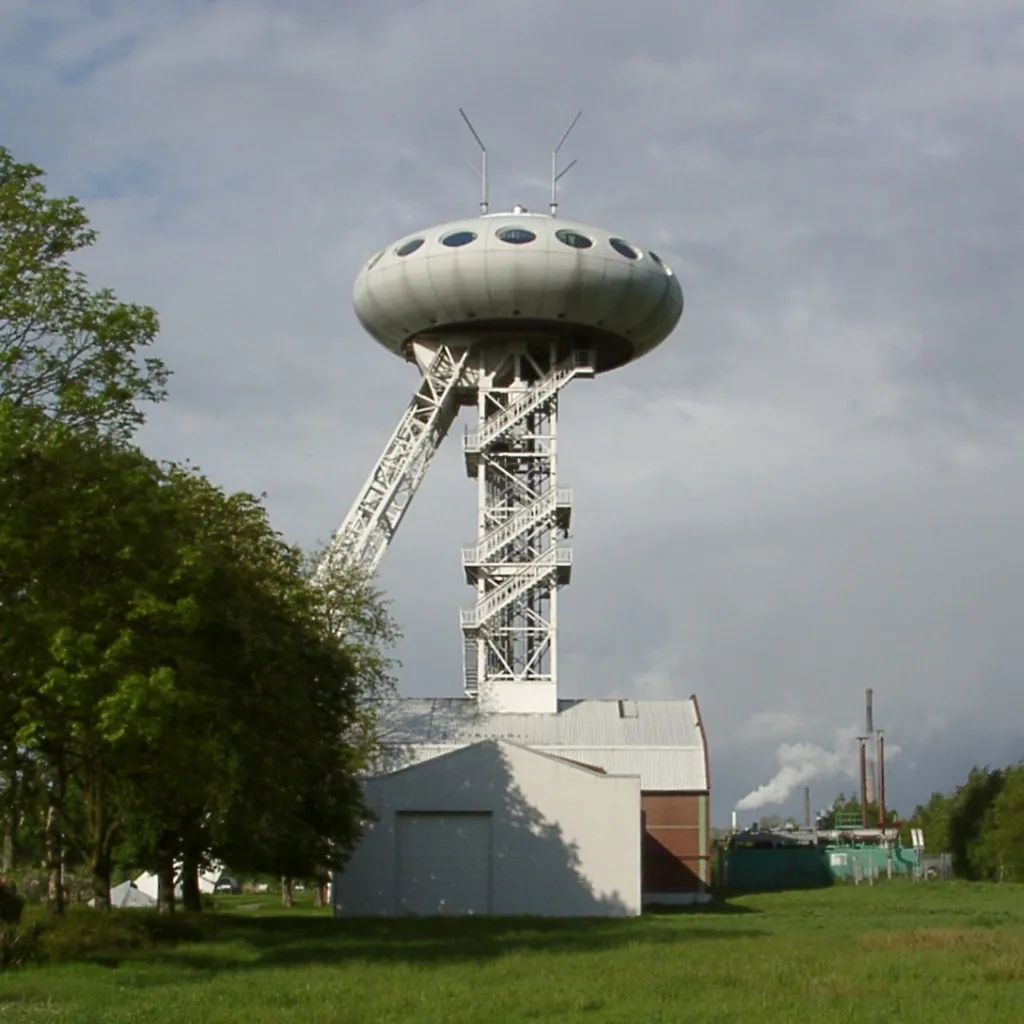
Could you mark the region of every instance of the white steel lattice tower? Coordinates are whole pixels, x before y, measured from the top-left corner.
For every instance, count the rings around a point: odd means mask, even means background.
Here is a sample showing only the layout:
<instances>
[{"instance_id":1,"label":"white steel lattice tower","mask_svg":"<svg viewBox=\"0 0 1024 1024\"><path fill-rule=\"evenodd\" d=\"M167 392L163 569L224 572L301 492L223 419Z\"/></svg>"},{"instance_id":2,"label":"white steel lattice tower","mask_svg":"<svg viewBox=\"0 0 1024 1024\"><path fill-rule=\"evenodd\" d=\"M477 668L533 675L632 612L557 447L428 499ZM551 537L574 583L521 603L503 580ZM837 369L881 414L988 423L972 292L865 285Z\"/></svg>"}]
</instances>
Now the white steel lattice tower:
<instances>
[{"instance_id":1,"label":"white steel lattice tower","mask_svg":"<svg viewBox=\"0 0 1024 1024\"><path fill-rule=\"evenodd\" d=\"M515 712L557 711L557 590L569 581L572 558L567 541L572 493L559 485L557 466L558 402L567 382L612 370L649 352L673 331L682 313L683 297L677 278L659 257L601 229L557 218L553 214L532 214L521 207L433 227L404 239L373 256L357 277L353 298L360 323L385 347L419 366L423 378L407 410L334 539L321 569L335 556L375 571L436 451L463 405L476 408L476 420L463 437L466 469L477 485L478 507L476 543L461 550L467 582L476 589L475 605L461 612L464 688L487 709Z\"/></svg>"}]
</instances>

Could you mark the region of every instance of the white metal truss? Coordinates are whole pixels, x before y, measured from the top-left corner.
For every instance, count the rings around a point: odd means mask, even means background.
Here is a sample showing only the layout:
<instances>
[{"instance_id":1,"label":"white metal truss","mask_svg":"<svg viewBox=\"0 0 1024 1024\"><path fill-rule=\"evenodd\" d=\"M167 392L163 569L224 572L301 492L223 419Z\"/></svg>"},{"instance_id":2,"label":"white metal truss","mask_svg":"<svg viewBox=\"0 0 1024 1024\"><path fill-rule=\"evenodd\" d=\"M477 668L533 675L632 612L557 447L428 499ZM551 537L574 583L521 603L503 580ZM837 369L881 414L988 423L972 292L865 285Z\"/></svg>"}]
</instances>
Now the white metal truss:
<instances>
[{"instance_id":1,"label":"white metal truss","mask_svg":"<svg viewBox=\"0 0 1024 1024\"><path fill-rule=\"evenodd\" d=\"M559 392L573 377L594 375L593 353L576 351L566 360L557 361L557 339L536 340L508 346L499 358L476 361L477 426L463 438L467 471L478 483L478 534L476 546L463 549L462 559L468 582L477 587L476 607L462 611L464 686L468 694L476 696L487 683L519 682L556 684L557 587L569 582L572 550L559 540L567 535L572 503L571 491L557 488L557 421Z\"/></svg>"},{"instance_id":2,"label":"white metal truss","mask_svg":"<svg viewBox=\"0 0 1024 1024\"><path fill-rule=\"evenodd\" d=\"M463 377L469 358L469 346L438 344L418 347L426 363L421 384L378 461L333 539L314 576L314 582L322 582L330 563L339 558L372 574L377 568L416 492L438 447L446 435L459 410L461 388L466 383Z\"/></svg>"}]
</instances>

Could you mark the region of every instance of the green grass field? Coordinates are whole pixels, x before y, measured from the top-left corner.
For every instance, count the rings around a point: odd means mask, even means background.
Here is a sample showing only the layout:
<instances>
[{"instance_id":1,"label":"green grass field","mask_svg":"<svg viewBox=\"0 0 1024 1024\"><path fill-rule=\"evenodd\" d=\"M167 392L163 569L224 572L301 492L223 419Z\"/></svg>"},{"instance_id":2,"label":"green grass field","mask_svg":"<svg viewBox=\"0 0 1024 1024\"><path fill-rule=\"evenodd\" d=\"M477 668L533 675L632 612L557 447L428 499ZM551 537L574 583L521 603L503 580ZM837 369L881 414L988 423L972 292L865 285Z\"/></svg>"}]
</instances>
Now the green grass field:
<instances>
[{"instance_id":1,"label":"green grass field","mask_svg":"<svg viewBox=\"0 0 1024 1024\"><path fill-rule=\"evenodd\" d=\"M812 1021L986 1024L1024 1022L1024 887L892 884L743 897L719 908L614 921L479 920L340 922L306 908L284 912L266 897L230 897L201 921L202 940L131 951L112 951L66 962L32 966L0 975L0 1024L26 1021L77 1024L271 1024L335 1022L478 1023L494 1021L625 1022L736 1022L740 1013L771 1024Z\"/></svg>"}]
</instances>

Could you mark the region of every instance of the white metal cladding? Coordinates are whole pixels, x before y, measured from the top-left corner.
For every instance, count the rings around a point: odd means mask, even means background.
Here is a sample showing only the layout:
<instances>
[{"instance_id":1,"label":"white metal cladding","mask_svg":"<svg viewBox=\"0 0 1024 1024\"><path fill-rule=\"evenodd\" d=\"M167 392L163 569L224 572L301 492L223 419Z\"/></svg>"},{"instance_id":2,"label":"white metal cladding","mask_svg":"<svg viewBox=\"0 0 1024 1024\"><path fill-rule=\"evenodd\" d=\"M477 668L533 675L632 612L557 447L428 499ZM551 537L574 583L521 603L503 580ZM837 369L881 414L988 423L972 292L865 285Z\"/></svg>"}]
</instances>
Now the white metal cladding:
<instances>
[{"instance_id":1,"label":"white metal cladding","mask_svg":"<svg viewBox=\"0 0 1024 1024\"><path fill-rule=\"evenodd\" d=\"M492 817L490 813L447 814L402 812L396 815L396 910L399 915L427 916L490 913L491 907Z\"/></svg>"},{"instance_id":2,"label":"white metal cladding","mask_svg":"<svg viewBox=\"0 0 1024 1024\"><path fill-rule=\"evenodd\" d=\"M372 817L344 870L333 877L332 900L337 916L363 917L407 913L470 912L483 905L482 836L460 830L457 816L490 814L489 896L491 913L551 916L618 916L639 914L642 903L641 852L641 783L639 777L601 774L530 748L500 740L485 740L365 781L364 797ZM466 884L475 894L460 906L449 895L457 859L465 862ZM398 834L409 830L406 817L447 819L440 824L418 823L411 842ZM454 841L465 849L451 850Z\"/></svg>"},{"instance_id":3,"label":"white metal cladding","mask_svg":"<svg viewBox=\"0 0 1024 1024\"><path fill-rule=\"evenodd\" d=\"M561 700L557 714L507 714L483 712L475 701L463 698L409 699L397 700L384 711L380 723L382 739L389 749L386 771L400 764L418 763L484 739L504 739L546 753L597 767L611 774L639 774L643 791L704 791L708 789L704 741L695 702L691 699L675 701Z\"/></svg>"},{"instance_id":4,"label":"white metal cladding","mask_svg":"<svg viewBox=\"0 0 1024 1024\"><path fill-rule=\"evenodd\" d=\"M682 316L683 296L679 281L666 265L630 239L624 240L638 258L629 259L613 247L614 234L592 226L545 215L508 213L483 216L432 226L389 245L363 267L355 282L353 296L357 316L367 331L386 348L400 355L407 340L421 333L489 321L534 320L561 326L572 324L604 330L627 341L635 359L651 350L670 334ZM526 244L508 244L497 233L508 227L525 228L537 237ZM594 243L587 248L573 248L557 238L557 232L575 232ZM475 240L458 247L445 246L441 239L459 230L476 234ZM421 238L423 244L407 255L397 255L405 243Z\"/></svg>"}]
</instances>

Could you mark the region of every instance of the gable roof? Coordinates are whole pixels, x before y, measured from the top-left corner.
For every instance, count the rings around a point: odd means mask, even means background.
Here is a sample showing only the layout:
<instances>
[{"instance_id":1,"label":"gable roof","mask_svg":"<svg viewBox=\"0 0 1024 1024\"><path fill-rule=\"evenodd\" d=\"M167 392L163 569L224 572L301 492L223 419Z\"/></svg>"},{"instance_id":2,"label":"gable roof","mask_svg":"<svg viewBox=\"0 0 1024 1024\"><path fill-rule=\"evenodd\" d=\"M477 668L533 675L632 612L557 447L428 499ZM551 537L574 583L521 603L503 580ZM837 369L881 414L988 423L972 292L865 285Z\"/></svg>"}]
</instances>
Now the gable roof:
<instances>
[{"instance_id":1,"label":"gable roof","mask_svg":"<svg viewBox=\"0 0 1024 1024\"><path fill-rule=\"evenodd\" d=\"M644 791L704 791L708 790L707 754L702 721L695 697L674 701L561 700L556 714L521 714L487 713L471 698L412 698L397 700L383 710L380 720L381 737L391 756L399 755L402 763L413 764L486 739L506 740L616 775L640 775Z\"/></svg>"}]
</instances>

